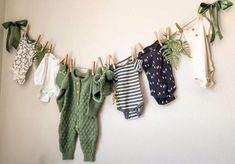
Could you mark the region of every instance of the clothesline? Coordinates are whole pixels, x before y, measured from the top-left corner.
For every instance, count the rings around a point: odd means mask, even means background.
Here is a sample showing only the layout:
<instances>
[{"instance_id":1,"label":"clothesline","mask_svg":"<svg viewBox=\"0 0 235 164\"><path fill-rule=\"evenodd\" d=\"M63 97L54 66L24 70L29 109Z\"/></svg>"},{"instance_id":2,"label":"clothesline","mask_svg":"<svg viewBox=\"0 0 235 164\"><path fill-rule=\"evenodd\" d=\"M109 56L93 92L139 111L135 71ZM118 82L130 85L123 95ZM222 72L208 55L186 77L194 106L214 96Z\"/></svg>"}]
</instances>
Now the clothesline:
<instances>
[{"instance_id":1,"label":"clothesline","mask_svg":"<svg viewBox=\"0 0 235 164\"><path fill-rule=\"evenodd\" d=\"M107 96L114 92L114 99L116 100L117 110L122 111L126 119L134 119L138 118L142 115L144 107L144 101L141 89L140 77L140 73L143 69L149 82L150 95L161 105L165 105L170 103L175 100L176 84L171 63L161 49L166 45L170 47L167 42L172 40L174 47L168 51L183 49L186 50L182 45L184 44L181 38L176 40L170 37L170 28L167 28L167 41L160 38L157 33L157 41L151 45L146 47L138 47L143 50L140 51L137 59L133 61L133 48L131 48L132 52L130 57L118 62L115 66L112 56L108 54L108 61L105 61L108 68L112 63L115 69L100 69L107 66L103 64L101 57L98 57L98 63L102 65L96 71L95 76L90 74L90 70L83 74L79 69L75 69L75 60L67 54L65 58L58 60L62 57L55 57L52 52L52 44L47 48L48 42L42 47L42 51L37 52L37 45L41 36L40 34L37 39L33 41L28 37L29 25L24 29L25 33L22 39L20 40L12 68L14 80L19 84L24 84L27 72L32 64L32 60L37 55L43 57L34 74L34 84L41 86L40 93L40 100L43 102L50 102L50 97L55 97L60 113L59 139L60 149L64 159L73 159L77 136L79 136L81 145L84 155L84 161L95 161L96 146L99 134L98 115L104 101ZM173 34L178 32L183 33L192 47L192 53L193 78L199 81L202 87L212 87L214 83L213 79L214 69L212 57L210 50L210 43L205 32L205 23L209 22L213 29L213 24L204 17L200 17L204 12L181 27L176 23L177 30ZM210 4L201 3L200 7L205 11L210 10L210 15L212 9L216 10L218 15L219 7L225 9L233 4L228 0L220 0ZM21 22L5 22L4 28L8 28L11 26L16 27L20 34L21 28L26 26L27 21ZM199 20L188 30L182 30L196 20ZM17 47L13 42L7 42L7 49L9 52L9 45L13 47ZM212 42L219 29L212 31ZM94 73L95 62L93 60L92 65L92 73ZM11 27L8 32L8 40L12 29ZM163 46L160 44L161 40L165 41ZM59 61L65 61L64 64L58 64ZM218 23L215 27L219 28ZM90 68L78 67L84 69ZM223 7L219 6L223 3ZM38 54L36 53L42 53L43 55ZM226 2L227 6L224 7Z\"/></svg>"},{"instance_id":2,"label":"clothesline","mask_svg":"<svg viewBox=\"0 0 235 164\"><path fill-rule=\"evenodd\" d=\"M182 26L181 26L177 23L175 23L178 30L173 33L174 34L178 33L176 32L181 32L182 29L186 27L197 19L197 17L194 18ZM26 33L30 32L29 31L29 29L30 27L28 23L26 27L23 31ZM91 69L87 67L75 66L76 65L75 62L75 58L74 61L74 66L81 69ZM39 43L40 41L41 35L39 35L35 41L37 42L35 43ZM144 48L140 42L138 44L141 49L141 52ZM49 49L51 53L53 49L53 48L52 44L50 44ZM47 48L47 46L49 42L47 41L43 47L41 48ZM60 57L56 55L55 56L61 61L65 58ZM160 39L162 38L158 38L158 37L156 34L157 40L157 41L161 42ZM96 67L98 63L96 60L95 64L95 68ZM101 63L102 63L102 59L101 61L98 59L100 64ZM92 63L92 67L94 67L94 63ZM68 55L67 53L66 55ZM69 57L70 59L70 56Z\"/></svg>"}]
</instances>

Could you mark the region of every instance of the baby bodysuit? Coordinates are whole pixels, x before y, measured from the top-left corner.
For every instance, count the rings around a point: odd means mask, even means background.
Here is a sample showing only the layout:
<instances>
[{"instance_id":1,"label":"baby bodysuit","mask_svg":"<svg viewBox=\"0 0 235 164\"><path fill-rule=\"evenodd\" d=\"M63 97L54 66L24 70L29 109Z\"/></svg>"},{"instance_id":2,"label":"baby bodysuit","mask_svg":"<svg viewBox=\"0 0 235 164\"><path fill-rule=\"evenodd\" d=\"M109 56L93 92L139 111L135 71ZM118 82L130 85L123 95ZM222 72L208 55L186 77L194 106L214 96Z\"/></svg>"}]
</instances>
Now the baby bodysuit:
<instances>
[{"instance_id":1,"label":"baby bodysuit","mask_svg":"<svg viewBox=\"0 0 235 164\"><path fill-rule=\"evenodd\" d=\"M55 97L58 96L59 92L59 89L57 85L56 84L56 78L59 68L59 59L54 56L53 54L47 53L42 60L35 72L34 77L34 81L35 85L43 86L42 87L40 93L40 100L43 102L49 102L51 97Z\"/></svg>"},{"instance_id":2,"label":"baby bodysuit","mask_svg":"<svg viewBox=\"0 0 235 164\"><path fill-rule=\"evenodd\" d=\"M211 51L210 48L210 44L209 40L208 35L210 31L210 23L207 18L201 15L199 15L197 19L186 27L185 26L184 31L183 33L190 46L191 52L191 56L192 56L191 60L193 67L193 77L200 82L200 86L204 88L211 87L214 85L213 77L214 71L215 69L213 64Z\"/></svg>"},{"instance_id":3,"label":"baby bodysuit","mask_svg":"<svg viewBox=\"0 0 235 164\"><path fill-rule=\"evenodd\" d=\"M137 59L133 62L130 56L124 60L119 62L116 66L116 69L114 69L114 78L116 85L116 89L115 98L116 96L117 109L123 112L126 119L132 119L137 118L142 114L144 101L143 103L143 97L141 92L139 74L141 72L142 68L142 61Z\"/></svg>"},{"instance_id":4,"label":"baby bodysuit","mask_svg":"<svg viewBox=\"0 0 235 164\"><path fill-rule=\"evenodd\" d=\"M13 73L13 80L14 80L19 84L24 84L26 77L26 75L28 71L32 64L33 57L35 56L36 50L36 41L32 40L31 40L26 36L24 34L18 46L17 50L12 67Z\"/></svg>"},{"instance_id":5,"label":"baby bodysuit","mask_svg":"<svg viewBox=\"0 0 235 164\"><path fill-rule=\"evenodd\" d=\"M174 94L174 93L176 89L174 77L173 75L172 68L169 62L163 56L160 51L161 47L157 40L156 42L149 46L145 48L143 52L139 52L138 57L139 60L140 58L143 62L143 68L145 72L149 82L150 92L151 94L160 105L164 105L169 103L175 99Z\"/></svg>"},{"instance_id":6,"label":"baby bodysuit","mask_svg":"<svg viewBox=\"0 0 235 164\"><path fill-rule=\"evenodd\" d=\"M41 62L45 55L48 51L48 49L46 48L39 47L36 49L36 53L35 56L33 60L34 60L34 63L36 67L37 68Z\"/></svg>"}]
</instances>

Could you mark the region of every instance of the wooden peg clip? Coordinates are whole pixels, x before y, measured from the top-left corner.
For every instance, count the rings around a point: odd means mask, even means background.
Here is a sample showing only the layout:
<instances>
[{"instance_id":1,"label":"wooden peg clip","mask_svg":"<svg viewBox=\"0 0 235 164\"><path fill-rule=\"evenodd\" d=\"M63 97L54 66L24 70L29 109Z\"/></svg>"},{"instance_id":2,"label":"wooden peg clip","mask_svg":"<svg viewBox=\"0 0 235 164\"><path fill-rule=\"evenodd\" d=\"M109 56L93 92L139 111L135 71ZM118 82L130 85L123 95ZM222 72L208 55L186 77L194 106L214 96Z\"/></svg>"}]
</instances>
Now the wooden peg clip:
<instances>
[{"instance_id":1,"label":"wooden peg clip","mask_svg":"<svg viewBox=\"0 0 235 164\"><path fill-rule=\"evenodd\" d=\"M138 45L142 53L144 52L144 47L139 41Z\"/></svg>"},{"instance_id":2,"label":"wooden peg clip","mask_svg":"<svg viewBox=\"0 0 235 164\"><path fill-rule=\"evenodd\" d=\"M109 56L110 55L106 56L105 63L104 67L105 65L105 68L109 69L110 65L110 61Z\"/></svg>"},{"instance_id":3,"label":"wooden peg clip","mask_svg":"<svg viewBox=\"0 0 235 164\"><path fill-rule=\"evenodd\" d=\"M67 62L65 62L67 54L60 60L59 64L60 63L66 64L65 63Z\"/></svg>"},{"instance_id":4,"label":"wooden peg clip","mask_svg":"<svg viewBox=\"0 0 235 164\"><path fill-rule=\"evenodd\" d=\"M115 63L113 58L112 55L109 55L109 63L112 64L114 70L115 69L116 69Z\"/></svg>"},{"instance_id":5,"label":"wooden peg clip","mask_svg":"<svg viewBox=\"0 0 235 164\"><path fill-rule=\"evenodd\" d=\"M48 40L45 45L41 48L41 52L42 51L47 47L48 43Z\"/></svg>"},{"instance_id":6,"label":"wooden peg clip","mask_svg":"<svg viewBox=\"0 0 235 164\"><path fill-rule=\"evenodd\" d=\"M155 35L160 45L162 46L161 38L158 32L154 32Z\"/></svg>"},{"instance_id":7,"label":"wooden peg clip","mask_svg":"<svg viewBox=\"0 0 235 164\"><path fill-rule=\"evenodd\" d=\"M167 39L169 40L171 35L171 28L169 27L167 27L166 30Z\"/></svg>"},{"instance_id":8,"label":"wooden peg clip","mask_svg":"<svg viewBox=\"0 0 235 164\"><path fill-rule=\"evenodd\" d=\"M39 34L36 40L36 44L38 44L41 37L41 34Z\"/></svg>"},{"instance_id":9,"label":"wooden peg clip","mask_svg":"<svg viewBox=\"0 0 235 164\"><path fill-rule=\"evenodd\" d=\"M105 67L103 64L101 57L98 57L98 60L103 70Z\"/></svg>"},{"instance_id":10,"label":"wooden peg clip","mask_svg":"<svg viewBox=\"0 0 235 164\"><path fill-rule=\"evenodd\" d=\"M72 56L68 55L66 61L66 65L67 63L68 70L70 70L70 67L71 57Z\"/></svg>"},{"instance_id":11,"label":"wooden peg clip","mask_svg":"<svg viewBox=\"0 0 235 164\"><path fill-rule=\"evenodd\" d=\"M52 47L53 49L52 44L50 44L48 52L51 53L52 51Z\"/></svg>"},{"instance_id":12,"label":"wooden peg clip","mask_svg":"<svg viewBox=\"0 0 235 164\"><path fill-rule=\"evenodd\" d=\"M67 54L66 53L65 62L63 62L67 65L68 65L69 59L69 55Z\"/></svg>"},{"instance_id":13,"label":"wooden peg clip","mask_svg":"<svg viewBox=\"0 0 235 164\"><path fill-rule=\"evenodd\" d=\"M71 73L72 71L72 66L73 60L74 59L70 58L69 63L69 69Z\"/></svg>"},{"instance_id":14,"label":"wooden peg clip","mask_svg":"<svg viewBox=\"0 0 235 164\"><path fill-rule=\"evenodd\" d=\"M180 33L183 33L183 28L181 28L181 26L177 23L175 23L175 24L178 29Z\"/></svg>"},{"instance_id":15,"label":"wooden peg clip","mask_svg":"<svg viewBox=\"0 0 235 164\"><path fill-rule=\"evenodd\" d=\"M74 57L73 62L73 66L72 64L73 71L75 68L75 64L76 66L75 59Z\"/></svg>"},{"instance_id":16,"label":"wooden peg clip","mask_svg":"<svg viewBox=\"0 0 235 164\"><path fill-rule=\"evenodd\" d=\"M136 61L135 60L135 47L131 47L131 52L132 62Z\"/></svg>"}]
</instances>

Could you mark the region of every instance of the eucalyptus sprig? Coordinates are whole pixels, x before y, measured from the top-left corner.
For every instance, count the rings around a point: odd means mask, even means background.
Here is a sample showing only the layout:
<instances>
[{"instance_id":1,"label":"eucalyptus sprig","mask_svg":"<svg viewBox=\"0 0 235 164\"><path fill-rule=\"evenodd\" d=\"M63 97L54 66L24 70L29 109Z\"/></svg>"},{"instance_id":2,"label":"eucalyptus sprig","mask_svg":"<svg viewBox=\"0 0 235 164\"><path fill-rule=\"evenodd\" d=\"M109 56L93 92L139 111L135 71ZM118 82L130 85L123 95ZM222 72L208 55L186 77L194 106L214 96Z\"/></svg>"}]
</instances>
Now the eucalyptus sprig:
<instances>
[{"instance_id":1,"label":"eucalyptus sprig","mask_svg":"<svg viewBox=\"0 0 235 164\"><path fill-rule=\"evenodd\" d=\"M174 68L177 69L180 61L181 56L183 55L187 56L191 58L191 53L189 45L187 41L183 41L181 35L179 38L179 35L175 34L171 35L168 40L166 33L165 35L164 33L162 41L163 45L161 49L160 50L167 61L169 61Z\"/></svg>"}]
</instances>

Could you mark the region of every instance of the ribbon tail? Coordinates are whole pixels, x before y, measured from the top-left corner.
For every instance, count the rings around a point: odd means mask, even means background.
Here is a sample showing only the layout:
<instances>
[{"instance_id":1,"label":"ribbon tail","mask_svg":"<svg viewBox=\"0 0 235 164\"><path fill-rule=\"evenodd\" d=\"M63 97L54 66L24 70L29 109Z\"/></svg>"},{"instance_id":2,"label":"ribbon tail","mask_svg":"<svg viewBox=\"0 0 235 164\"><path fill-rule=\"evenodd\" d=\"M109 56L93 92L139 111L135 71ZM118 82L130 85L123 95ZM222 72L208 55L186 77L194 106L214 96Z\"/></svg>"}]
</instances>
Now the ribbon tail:
<instances>
[{"instance_id":1,"label":"ribbon tail","mask_svg":"<svg viewBox=\"0 0 235 164\"><path fill-rule=\"evenodd\" d=\"M216 11L216 22L217 32L216 32L219 36L220 40L224 38L223 37L220 27L220 25L219 22L220 24L219 17L220 7L219 6L215 7L217 8Z\"/></svg>"},{"instance_id":2,"label":"ribbon tail","mask_svg":"<svg viewBox=\"0 0 235 164\"><path fill-rule=\"evenodd\" d=\"M10 51L10 40L11 32L11 28L8 29L8 30L6 44L6 49L9 53Z\"/></svg>"},{"instance_id":3,"label":"ribbon tail","mask_svg":"<svg viewBox=\"0 0 235 164\"><path fill-rule=\"evenodd\" d=\"M216 35L215 22L214 10L212 4L209 9L210 21L211 19L210 23L212 28L210 40L211 44L215 39Z\"/></svg>"},{"instance_id":4,"label":"ribbon tail","mask_svg":"<svg viewBox=\"0 0 235 164\"><path fill-rule=\"evenodd\" d=\"M16 50L18 46L20 41L21 35L21 30L20 26L18 26L14 28L14 33L12 35L13 37L11 42L11 46L13 46Z\"/></svg>"},{"instance_id":5,"label":"ribbon tail","mask_svg":"<svg viewBox=\"0 0 235 164\"><path fill-rule=\"evenodd\" d=\"M216 34L215 29L211 21L211 32L210 41L211 43L214 42Z\"/></svg>"}]
</instances>

